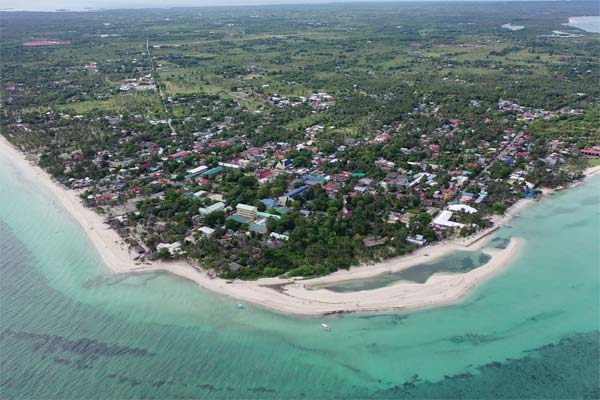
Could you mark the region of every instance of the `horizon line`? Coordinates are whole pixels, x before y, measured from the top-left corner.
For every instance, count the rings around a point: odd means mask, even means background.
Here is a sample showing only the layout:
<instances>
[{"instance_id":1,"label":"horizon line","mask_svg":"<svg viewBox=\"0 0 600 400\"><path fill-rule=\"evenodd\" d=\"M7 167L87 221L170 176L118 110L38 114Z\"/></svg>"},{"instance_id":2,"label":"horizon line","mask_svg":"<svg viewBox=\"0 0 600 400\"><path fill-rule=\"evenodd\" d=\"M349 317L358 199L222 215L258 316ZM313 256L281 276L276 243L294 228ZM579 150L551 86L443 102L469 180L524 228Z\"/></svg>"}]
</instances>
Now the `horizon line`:
<instances>
[{"instance_id":1,"label":"horizon line","mask_svg":"<svg viewBox=\"0 0 600 400\"><path fill-rule=\"evenodd\" d=\"M45 9L29 9L7 8L0 8L0 13L86 13L112 11L168 10L185 9L230 8L256 8L272 6L304 6L358 4L373 5L418 3L422 4L431 3L516 3L539 3L543 2L552 3L562 2L579 3L591 3L595 0L378 0L374 1L362 0L339 0L341 1L329 0L299 1L283 2L280 0L256 0L256 3L241 3L223 4L219 5L215 4L194 5L176 4L165 5L157 4L136 6L130 4L124 7L86 7L79 9L67 8Z\"/></svg>"}]
</instances>

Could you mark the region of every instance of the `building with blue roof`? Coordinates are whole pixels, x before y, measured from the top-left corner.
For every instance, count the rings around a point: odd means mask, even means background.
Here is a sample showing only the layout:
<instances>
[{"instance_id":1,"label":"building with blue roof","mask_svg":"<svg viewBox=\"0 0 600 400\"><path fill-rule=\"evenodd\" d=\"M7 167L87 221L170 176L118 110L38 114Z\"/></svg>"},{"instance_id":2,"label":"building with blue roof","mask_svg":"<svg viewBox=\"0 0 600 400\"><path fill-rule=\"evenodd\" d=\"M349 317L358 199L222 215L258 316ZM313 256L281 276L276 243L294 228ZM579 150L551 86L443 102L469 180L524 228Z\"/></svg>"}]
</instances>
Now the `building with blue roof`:
<instances>
[{"instance_id":1,"label":"building with blue roof","mask_svg":"<svg viewBox=\"0 0 600 400\"><path fill-rule=\"evenodd\" d=\"M283 159L276 164L276 168L282 170L282 169L286 169L293 166L293 161L289 159Z\"/></svg>"},{"instance_id":2,"label":"building with blue roof","mask_svg":"<svg viewBox=\"0 0 600 400\"><path fill-rule=\"evenodd\" d=\"M292 190L285 194L279 199L281 203L285 205L287 201L296 198L301 195L309 189L309 187L307 186L302 186Z\"/></svg>"},{"instance_id":3,"label":"building with blue roof","mask_svg":"<svg viewBox=\"0 0 600 400\"><path fill-rule=\"evenodd\" d=\"M286 197L292 199L298 196L308 190L310 188L307 186L301 186L290 191L284 195Z\"/></svg>"},{"instance_id":4,"label":"building with blue roof","mask_svg":"<svg viewBox=\"0 0 600 400\"><path fill-rule=\"evenodd\" d=\"M266 198L265 199L261 199L260 202L264 204L267 208L273 208L278 206L279 204L277 201L277 200Z\"/></svg>"}]
</instances>

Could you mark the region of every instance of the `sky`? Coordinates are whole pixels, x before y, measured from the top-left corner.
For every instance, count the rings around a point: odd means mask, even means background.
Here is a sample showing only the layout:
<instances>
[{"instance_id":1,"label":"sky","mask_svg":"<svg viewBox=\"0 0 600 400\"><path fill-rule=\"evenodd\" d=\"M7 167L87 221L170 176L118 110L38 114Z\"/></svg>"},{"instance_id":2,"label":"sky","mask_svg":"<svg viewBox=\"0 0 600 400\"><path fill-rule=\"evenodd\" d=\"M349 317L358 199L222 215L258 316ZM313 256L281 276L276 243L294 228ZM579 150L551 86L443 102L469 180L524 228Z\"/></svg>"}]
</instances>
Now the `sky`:
<instances>
[{"instance_id":1,"label":"sky","mask_svg":"<svg viewBox=\"0 0 600 400\"><path fill-rule=\"evenodd\" d=\"M271 4L280 4L332 2L341 0L233 0L126 0L31 0L27 2L19 3L9 0L0 0L0 10L14 9L28 11L54 11L60 9L79 10L105 8L105 9L136 8L158 8L177 7L182 6L186 7L248 5Z\"/></svg>"},{"instance_id":2,"label":"sky","mask_svg":"<svg viewBox=\"0 0 600 400\"><path fill-rule=\"evenodd\" d=\"M144 8L167 7L182 7L221 6L275 4L300 4L317 3L348 2L355 1L370 2L370 0L166 0L60 0L32 0L21 2L16 2L13 0L0 0L0 10L44 11L54 11L58 9L67 9L75 11L80 11L88 9L101 9ZM378 3L386 0L374 0ZM387 0L389 1L399 1L397 0Z\"/></svg>"}]
</instances>

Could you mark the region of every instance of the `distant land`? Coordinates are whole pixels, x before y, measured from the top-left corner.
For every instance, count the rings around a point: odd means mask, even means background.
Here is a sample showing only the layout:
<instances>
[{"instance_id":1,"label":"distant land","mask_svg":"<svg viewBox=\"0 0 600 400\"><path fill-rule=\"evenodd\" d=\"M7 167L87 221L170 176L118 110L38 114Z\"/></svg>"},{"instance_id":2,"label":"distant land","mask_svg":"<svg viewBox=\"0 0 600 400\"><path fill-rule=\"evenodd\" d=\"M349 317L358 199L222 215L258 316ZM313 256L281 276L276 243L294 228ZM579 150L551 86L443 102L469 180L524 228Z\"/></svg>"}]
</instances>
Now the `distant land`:
<instances>
[{"instance_id":1,"label":"distant land","mask_svg":"<svg viewBox=\"0 0 600 400\"><path fill-rule=\"evenodd\" d=\"M162 9L177 8L212 7L275 6L333 4L358 4L373 5L391 3L436 3L459 2L469 2L473 0L378 0L374 1L356 0L267 0L230 0L226 1L208 0L199 1L189 0L183 0L168 2L156 0L133 0L125 2L118 0L86 0L82 1L72 0L60 0L56 2L48 0L39 0L16 7L12 3L9 7L7 0L1 0L0 5L0 11L28 11L61 12L100 11L106 10L158 8ZM494 0L476 0L476 2L494 2ZM532 0L542 2L548 0ZM520 1L518 0L506 0L510 1Z\"/></svg>"}]
</instances>

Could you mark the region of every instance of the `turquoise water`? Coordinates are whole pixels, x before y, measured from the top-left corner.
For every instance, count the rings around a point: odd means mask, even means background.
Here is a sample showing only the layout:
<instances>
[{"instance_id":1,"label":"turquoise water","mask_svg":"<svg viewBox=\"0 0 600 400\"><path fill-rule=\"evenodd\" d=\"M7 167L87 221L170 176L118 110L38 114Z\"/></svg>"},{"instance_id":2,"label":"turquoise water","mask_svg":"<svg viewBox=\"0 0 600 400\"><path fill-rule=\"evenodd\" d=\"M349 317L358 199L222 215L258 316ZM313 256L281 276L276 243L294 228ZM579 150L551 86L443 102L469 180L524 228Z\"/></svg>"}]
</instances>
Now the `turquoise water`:
<instances>
[{"instance_id":1,"label":"turquoise water","mask_svg":"<svg viewBox=\"0 0 600 400\"><path fill-rule=\"evenodd\" d=\"M599 398L598 382L600 266L599 257L600 179L596 178L582 186L556 195L522 212L509 229L500 230L495 245L502 245L507 237L524 237L527 241L521 255L505 272L477 289L460 305L408 314L347 315L317 319L286 317L251 306L239 311L235 301L205 291L184 280L162 273L126 276L109 276L79 226L49 196L18 175L0 154L0 397L9 399L222 398L517 398ZM325 333L319 326L324 321L333 329Z\"/></svg>"}]
</instances>

